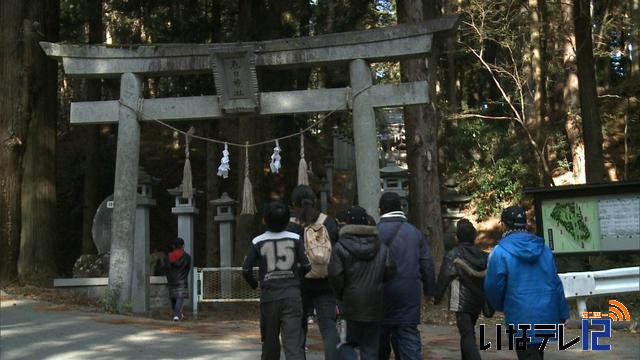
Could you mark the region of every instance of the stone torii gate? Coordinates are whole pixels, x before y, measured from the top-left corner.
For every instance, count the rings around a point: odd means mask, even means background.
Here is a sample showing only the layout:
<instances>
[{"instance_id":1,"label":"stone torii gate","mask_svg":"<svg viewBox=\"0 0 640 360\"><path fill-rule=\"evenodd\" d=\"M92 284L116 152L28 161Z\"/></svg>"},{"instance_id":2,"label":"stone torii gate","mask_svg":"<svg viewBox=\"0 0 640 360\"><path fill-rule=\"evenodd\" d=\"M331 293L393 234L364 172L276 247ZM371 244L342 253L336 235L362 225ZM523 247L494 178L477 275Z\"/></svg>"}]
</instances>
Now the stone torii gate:
<instances>
[{"instance_id":1,"label":"stone torii gate","mask_svg":"<svg viewBox=\"0 0 640 360\"><path fill-rule=\"evenodd\" d=\"M449 16L427 21L369 30L257 42L213 44L160 44L127 48L110 46L74 45L42 42L41 46L48 56L61 59L66 74L73 77L92 78L120 77L120 100L71 103L71 124L117 124L118 128L109 284L112 290L118 290L120 306L132 299L148 298L146 286L132 286L132 278L146 273L148 253L133 255L136 194L140 141L140 121L186 121L231 118L241 115L277 115L328 112L338 110L352 110L356 161L356 171L359 203L371 214L376 214L381 185L380 181L374 108L428 103L428 84L424 81L385 85L373 85L369 63L421 57L430 53L435 34L441 37L454 33L459 16ZM349 63L350 87L276 92L260 92L255 67L305 67ZM214 74L217 95L188 97L143 99L142 94L142 77L208 73ZM134 308L134 312L147 312L146 306Z\"/></svg>"}]
</instances>

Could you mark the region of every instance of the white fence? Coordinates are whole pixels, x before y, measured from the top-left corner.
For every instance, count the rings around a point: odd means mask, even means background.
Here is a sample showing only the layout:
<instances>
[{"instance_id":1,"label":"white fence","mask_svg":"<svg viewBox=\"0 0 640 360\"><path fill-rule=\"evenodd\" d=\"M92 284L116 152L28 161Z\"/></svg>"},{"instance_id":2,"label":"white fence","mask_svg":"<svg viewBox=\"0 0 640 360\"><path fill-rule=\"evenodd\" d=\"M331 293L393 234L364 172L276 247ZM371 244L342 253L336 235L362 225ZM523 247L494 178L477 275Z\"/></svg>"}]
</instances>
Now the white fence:
<instances>
[{"instance_id":1,"label":"white fence","mask_svg":"<svg viewBox=\"0 0 640 360\"><path fill-rule=\"evenodd\" d=\"M242 267L220 267L212 268L193 268L193 294L192 298L193 304L193 314L197 316L198 304L202 302L252 302L259 301L260 294L258 289L251 289L242 276ZM254 268L254 277L258 280L258 268Z\"/></svg>"},{"instance_id":2,"label":"white fence","mask_svg":"<svg viewBox=\"0 0 640 360\"><path fill-rule=\"evenodd\" d=\"M587 310L586 300L590 297L604 295L612 295L629 292L636 292L640 291L640 266L597 271L564 273L559 275L564 287L565 297L569 299L576 298L578 306L578 313L580 314Z\"/></svg>"}]
</instances>

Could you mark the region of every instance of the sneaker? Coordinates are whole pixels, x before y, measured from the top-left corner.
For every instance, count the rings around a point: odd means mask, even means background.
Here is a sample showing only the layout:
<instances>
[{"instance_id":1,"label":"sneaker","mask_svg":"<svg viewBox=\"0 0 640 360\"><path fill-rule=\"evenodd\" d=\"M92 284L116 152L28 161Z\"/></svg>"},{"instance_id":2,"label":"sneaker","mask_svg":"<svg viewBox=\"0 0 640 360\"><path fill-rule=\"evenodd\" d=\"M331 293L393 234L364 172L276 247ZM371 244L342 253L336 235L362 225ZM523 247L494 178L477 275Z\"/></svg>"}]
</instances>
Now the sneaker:
<instances>
[{"instance_id":1,"label":"sneaker","mask_svg":"<svg viewBox=\"0 0 640 360\"><path fill-rule=\"evenodd\" d=\"M183 321L184 319L184 314L181 314L179 318L179 321Z\"/></svg>"},{"instance_id":2,"label":"sneaker","mask_svg":"<svg viewBox=\"0 0 640 360\"><path fill-rule=\"evenodd\" d=\"M181 319L177 316L174 316L173 319L174 322L178 321Z\"/></svg>"}]
</instances>

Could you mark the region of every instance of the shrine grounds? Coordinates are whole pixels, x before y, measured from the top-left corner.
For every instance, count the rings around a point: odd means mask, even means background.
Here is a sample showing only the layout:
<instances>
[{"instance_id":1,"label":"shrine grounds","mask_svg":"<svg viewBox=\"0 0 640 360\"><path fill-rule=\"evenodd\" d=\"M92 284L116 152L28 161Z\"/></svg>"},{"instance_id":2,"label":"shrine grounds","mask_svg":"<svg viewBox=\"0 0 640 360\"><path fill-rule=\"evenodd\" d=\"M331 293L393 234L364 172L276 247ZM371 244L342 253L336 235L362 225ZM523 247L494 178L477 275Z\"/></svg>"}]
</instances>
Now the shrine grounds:
<instances>
[{"instance_id":1,"label":"shrine grounds","mask_svg":"<svg viewBox=\"0 0 640 360\"><path fill-rule=\"evenodd\" d=\"M164 320L163 313L154 313L151 318L117 315L98 312L93 307L47 302L35 297L2 292L0 314L0 360L27 359L67 359L71 360L90 359L258 359L260 355L259 328L258 319L251 319L257 308L257 304L245 304L246 312L236 307L212 311L205 310L200 318L177 323ZM640 359L640 333L617 329L607 341L613 346L611 351L586 352L576 349L560 352L554 346L545 353L545 359L574 359L577 355L584 359ZM438 325L424 324L420 326L425 359L460 359L457 329L453 324ZM308 360L323 359L320 336L315 326L310 326ZM493 349L482 353L484 359L516 359L513 351ZM573 338L580 335L579 328L571 328L567 334ZM489 340L493 339L494 334L489 334Z\"/></svg>"}]
</instances>

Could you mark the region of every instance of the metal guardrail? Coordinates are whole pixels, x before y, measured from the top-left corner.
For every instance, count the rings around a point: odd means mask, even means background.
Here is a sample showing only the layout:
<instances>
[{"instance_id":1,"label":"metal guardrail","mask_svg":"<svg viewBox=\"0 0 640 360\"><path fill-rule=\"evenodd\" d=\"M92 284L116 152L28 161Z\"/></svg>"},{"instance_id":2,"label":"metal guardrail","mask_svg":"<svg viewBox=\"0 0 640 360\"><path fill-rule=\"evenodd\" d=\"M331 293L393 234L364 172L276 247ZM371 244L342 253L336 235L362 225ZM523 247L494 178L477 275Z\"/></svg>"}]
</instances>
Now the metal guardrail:
<instances>
[{"instance_id":1,"label":"metal guardrail","mask_svg":"<svg viewBox=\"0 0 640 360\"><path fill-rule=\"evenodd\" d=\"M636 292L640 291L640 266L597 271L581 272L576 272L559 274L561 280L564 288L565 297L569 299L573 298L577 299L578 311L579 314L587 311L587 306L586 302L588 298L593 296L608 295L630 292Z\"/></svg>"},{"instance_id":2,"label":"metal guardrail","mask_svg":"<svg viewBox=\"0 0 640 360\"><path fill-rule=\"evenodd\" d=\"M254 302L259 301L260 293L258 289L251 289L242 276L242 267L210 267L208 268L193 268L193 283L192 306L194 316L197 316L198 304L205 302ZM258 279L258 268L253 268L255 278Z\"/></svg>"},{"instance_id":3,"label":"metal guardrail","mask_svg":"<svg viewBox=\"0 0 640 360\"><path fill-rule=\"evenodd\" d=\"M597 271L564 273L559 275L564 287L565 298L576 299L578 306L578 314L587 311L587 301L589 297L640 291L640 266ZM193 314L197 316L198 304L202 302L252 302L259 301L260 294L259 289L251 289L242 276L242 267L223 267L211 268L193 268L193 275ZM258 268L254 268L254 277L258 278Z\"/></svg>"}]
</instances>

